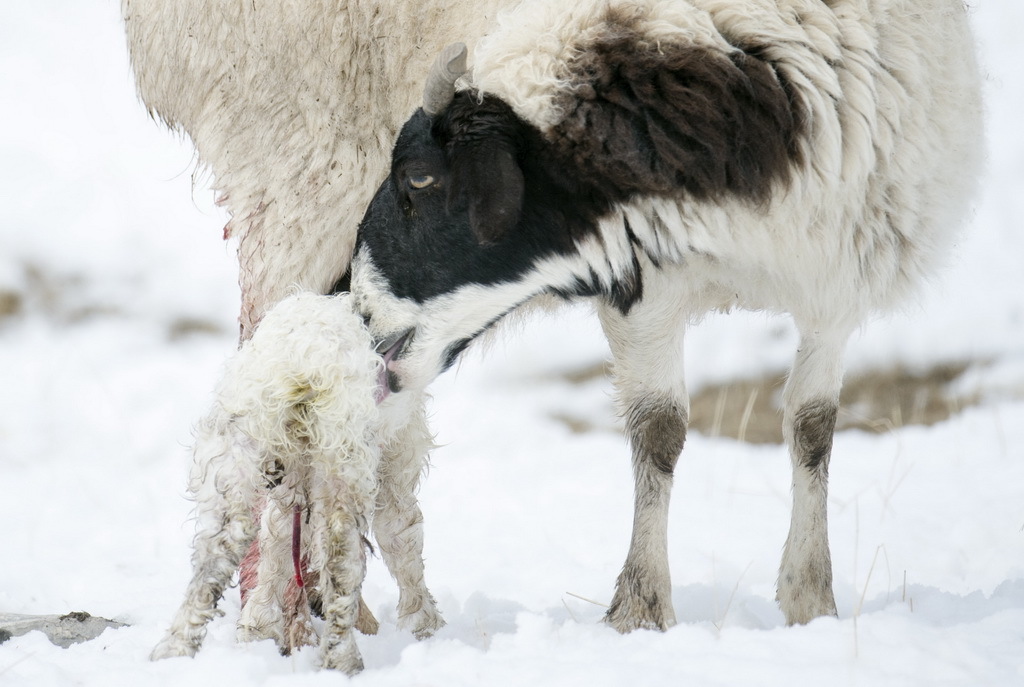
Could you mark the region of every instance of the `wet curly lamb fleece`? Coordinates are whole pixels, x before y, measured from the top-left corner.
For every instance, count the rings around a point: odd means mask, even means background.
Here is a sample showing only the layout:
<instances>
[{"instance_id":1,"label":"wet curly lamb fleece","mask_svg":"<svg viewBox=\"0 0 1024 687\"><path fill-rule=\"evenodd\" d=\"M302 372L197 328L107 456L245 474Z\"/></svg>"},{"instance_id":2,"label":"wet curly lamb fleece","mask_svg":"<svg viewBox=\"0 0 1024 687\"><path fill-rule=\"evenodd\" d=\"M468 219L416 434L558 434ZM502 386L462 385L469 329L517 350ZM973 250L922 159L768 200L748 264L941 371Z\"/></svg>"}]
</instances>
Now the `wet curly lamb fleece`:
<instances>
[{"instance_id":1,"label":"wet curly lamb fleece","mask_svg":"<svg viewBox=\"0 0 1024 687\"><path fill-rule=\"evenodd\" d=\"M322 666L353 673L363 668L352 628L373 632L377 623L359 602L370 522L386 563L401 587L399 617L417 636L429 635L443 623L424 584L418 511L413 490L428 445L423 428L413 423L411 434L395 439L410 427L390 427L379 411L384 361L372 348L368 332L352 308L350 297L301 294L286 298L267 314L257 332L228 363L210 412L198 423L188 489L197 502L197 533L194 544L193 577L169 632L152 653L153 659L196 654L226 586L252 542L259 537L262 553L254 586L238 624L239 640L273 638L284 653L315 640L307 591L320 598L326 624L319 642Z\"/></svg>"}]
</instances>

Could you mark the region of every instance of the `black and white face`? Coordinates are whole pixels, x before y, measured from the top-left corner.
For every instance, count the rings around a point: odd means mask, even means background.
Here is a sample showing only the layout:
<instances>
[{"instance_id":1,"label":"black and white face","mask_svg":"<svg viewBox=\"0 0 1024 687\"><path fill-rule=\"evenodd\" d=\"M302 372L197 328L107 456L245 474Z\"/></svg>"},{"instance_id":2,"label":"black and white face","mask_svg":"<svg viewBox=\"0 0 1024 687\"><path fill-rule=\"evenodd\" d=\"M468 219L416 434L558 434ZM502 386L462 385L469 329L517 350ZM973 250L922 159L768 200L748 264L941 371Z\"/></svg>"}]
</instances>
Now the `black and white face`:
<instances>
[{"instance_id":1,"label":"black and white face","mask_svg":"<svg viewBox=\"0 0 1024 687\"><path fill-rule=\"evenodd\" d=\"M544 181L530 157L539 136L497 99L482 102L461 94L443 114L431 118L420 110L405 125L396 144L391 173L378 190L361 222L352 269L352 292L387 363L390 390L421 389L456 361L472 340L518 306L541 292L569 290L573 280L564 263L575 248L564 232L551 229L566 222L556 199L560 192Z\"/></svg>"}]
</instances>

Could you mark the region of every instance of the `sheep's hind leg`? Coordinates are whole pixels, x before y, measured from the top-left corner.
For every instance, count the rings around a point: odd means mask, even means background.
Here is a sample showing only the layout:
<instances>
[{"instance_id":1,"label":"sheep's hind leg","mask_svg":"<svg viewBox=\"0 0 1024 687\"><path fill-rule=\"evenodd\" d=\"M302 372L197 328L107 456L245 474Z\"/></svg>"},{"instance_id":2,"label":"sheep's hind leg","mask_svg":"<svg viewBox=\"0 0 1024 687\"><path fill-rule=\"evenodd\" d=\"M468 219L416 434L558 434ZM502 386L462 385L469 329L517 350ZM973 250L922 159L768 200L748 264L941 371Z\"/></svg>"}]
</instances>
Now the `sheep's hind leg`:
<instances>
[{"instance_id":1,"label":"sheep's hind leg","mask_svg":"<svg viewBox=\"0 0 1024 687\"><path fill-rule=\"evenodd\" d=\"M823 337L816 334L804 337L784 393L784 431L793 467L793 505L791 525L780 568L777 597L788 624L804 624L820 616L837 615L832 586L832 570L827 529L828 472L842 380L841 356L846 336Z\"/></svg>"},{"instance_id":2,"label":"sheep's hind leg","mask_svg":"<svg viewBox=\"0 0 1024 687\"><path fill-rule=\"evenodd\" d=\"M228 424L218 430L214 415L199 425L194 453L195 461L190 480L190 489L197 500L198 522L192 560L193 576L185 592L185 598L174 619L168 632L152 651L151 660L180 656L194 656L206 635L206 625L219 613L216 607L247 549L254 538L256 528L252 512L255 499L255 449L250 440Z\"/></svg>"},{"instance_id":3,"label":"sheep's hind leg","mask_svg":"<svg viewBox=\"0 0 1024 687\"><path fill-rule=\"evenodd\" d=\"M432 443L423 415L423 407L421 402L419 408L410 422L384 452L378 472L379 483L373 529L385 563L399 585L399 602L397 611L399 627L410 630L419 640L431 636L445 624L434 599L425 583L422 553L424 539L422 514L416 498L416 489L425 465L425 457Z\"/></svg>"},{"instance_id":4,"label":"sheep's hind leg","mask_svg":"<svg viewBox=\"0 0 1024 687\"><path fill-rule=\"evenodd\" d=\"M611 306L604 306L599 314L614 355L614 372L631 444L634 479L634 521L629 551L604 621L622 633L641 628L664 630L675 623L667 549L667 522L674 467L684 444L687 426L688 404L682 370L682 345L684 330L678 313L670 305L653 299L638 303L627 317Z\"/></svg>"}]
</instances>

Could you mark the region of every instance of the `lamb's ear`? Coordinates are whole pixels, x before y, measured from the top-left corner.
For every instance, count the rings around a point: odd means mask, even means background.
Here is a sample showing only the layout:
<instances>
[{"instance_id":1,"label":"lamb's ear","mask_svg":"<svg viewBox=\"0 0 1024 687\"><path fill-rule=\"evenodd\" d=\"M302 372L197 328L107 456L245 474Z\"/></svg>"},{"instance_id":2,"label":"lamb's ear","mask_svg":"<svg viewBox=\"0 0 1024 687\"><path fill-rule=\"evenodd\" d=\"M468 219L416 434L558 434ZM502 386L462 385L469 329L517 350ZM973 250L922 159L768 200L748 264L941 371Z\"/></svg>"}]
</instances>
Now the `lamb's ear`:
<instances>
[{"instance_id":1,"label":"lamb's ear","mask_svg":"<svg viewBox=\"0 0 1024 687\"><path fill-rule=\"evenodd\" d=\"M452 178L450 190L456 203L468 207L470 226L480 244L497 243L518 224L521 215L524 191L524 176L509 146L499 139L466 145L452 160Z\"/></svg>"}]
</instances>

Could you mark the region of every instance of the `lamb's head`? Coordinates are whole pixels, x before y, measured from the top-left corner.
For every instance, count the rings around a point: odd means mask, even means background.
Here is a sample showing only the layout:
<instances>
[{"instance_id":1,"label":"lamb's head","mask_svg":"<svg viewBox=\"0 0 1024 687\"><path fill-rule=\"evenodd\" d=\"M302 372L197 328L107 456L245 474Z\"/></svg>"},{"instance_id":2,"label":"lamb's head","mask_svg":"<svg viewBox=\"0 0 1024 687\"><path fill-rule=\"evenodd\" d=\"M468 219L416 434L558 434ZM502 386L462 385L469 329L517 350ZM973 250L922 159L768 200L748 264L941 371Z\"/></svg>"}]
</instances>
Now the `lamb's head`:
<instances>
[{"instance_id":1,"label":"lamb's head","mask_svg":"<svg viewBox=\"0 0 1024 687\"><path fill-rule=\"evenodd\" d=\"M516 115L502 99L472 91L454 92L453 79L445 79L446 97L435 97L429 84L424 106L405 123L394 148L390 175L380 186L361 223L352 269L352 292L388 365L390 390L421 389L452 364L474 339L519 305L541 293L576 294L583 290L573 266L579 262L577 240L592 231L601 208L578 199L576 175L564 173L551 146L536 128Z\"/></svg>"}]
</instances>

